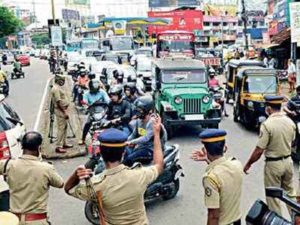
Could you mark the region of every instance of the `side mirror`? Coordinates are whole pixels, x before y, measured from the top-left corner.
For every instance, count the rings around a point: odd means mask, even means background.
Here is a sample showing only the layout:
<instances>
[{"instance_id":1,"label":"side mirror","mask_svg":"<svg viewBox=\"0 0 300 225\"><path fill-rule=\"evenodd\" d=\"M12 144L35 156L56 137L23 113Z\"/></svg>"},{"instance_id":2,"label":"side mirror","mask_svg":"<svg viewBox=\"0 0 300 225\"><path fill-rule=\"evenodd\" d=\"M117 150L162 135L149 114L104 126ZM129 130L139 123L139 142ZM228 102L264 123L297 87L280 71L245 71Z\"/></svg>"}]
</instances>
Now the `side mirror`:
<instances>
[{"instance_id":1,"label":"side mirror","mask_svg":"<svg viewBox=\"0 0 300 225\"><path fill-rule=\"evenodd\" d=\"M19 120L15 118L7 117L6 118L6 119L15 125L20 124L22 127L23 124L24 123Z\"/></svg>"},{"instance_id":2,"label":"side mirror","mask_svg":"<svg viewBox=\"0 0 300 225\"><path fill-rule=\"evenodd\" d=\"M265 191L266 191L266 196L269 197L281 199L283 198L283 190L281 188L273 187L267 187Z\"/></svg>"}]
</instances>

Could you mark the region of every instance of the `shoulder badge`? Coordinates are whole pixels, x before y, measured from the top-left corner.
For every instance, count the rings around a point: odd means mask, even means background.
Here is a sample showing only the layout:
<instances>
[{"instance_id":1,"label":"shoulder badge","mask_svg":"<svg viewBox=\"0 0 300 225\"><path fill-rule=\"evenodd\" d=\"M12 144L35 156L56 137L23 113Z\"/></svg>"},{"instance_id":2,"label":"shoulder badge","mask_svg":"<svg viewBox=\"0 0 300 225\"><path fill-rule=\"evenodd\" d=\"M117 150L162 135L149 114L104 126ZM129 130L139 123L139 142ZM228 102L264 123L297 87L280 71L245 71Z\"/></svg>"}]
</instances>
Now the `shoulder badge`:
<instances>
[{"instance_id":1,"label":"shoulder badge","mask_svg":"<svg viewBox=\"0 0 300 225\"><path fill-rule=\"evenodd\" d=\"M209 197L210 197L212 193L212 189L210 187L206 187L205 190L205 195Z\"/></svg>"},{"instance_id":2,"label":"shoulder badge","mask_svg":"<svg viewBox=\"0 0 300 225\"><path fill-rule=\"evenodd\" d=\"M131 169L135 169L143 167L142 166L142 164L137 162L135 163L134 163L132 167L129 168Z\"/></svg>"}]
</instances>

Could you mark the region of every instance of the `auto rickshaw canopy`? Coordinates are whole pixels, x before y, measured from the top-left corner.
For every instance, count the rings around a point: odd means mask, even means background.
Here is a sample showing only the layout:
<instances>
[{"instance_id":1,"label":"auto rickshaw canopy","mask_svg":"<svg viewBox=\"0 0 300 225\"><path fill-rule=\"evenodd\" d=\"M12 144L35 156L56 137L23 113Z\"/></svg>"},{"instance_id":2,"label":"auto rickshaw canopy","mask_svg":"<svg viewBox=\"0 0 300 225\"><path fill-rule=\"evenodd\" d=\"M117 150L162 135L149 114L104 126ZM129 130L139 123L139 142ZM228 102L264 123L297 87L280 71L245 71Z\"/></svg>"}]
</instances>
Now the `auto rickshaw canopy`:
<instances>
[{"instance_id":1,"label":"auto rickshaw canopy","mask_svg":"<svg viewBox=\"0 0 300 225\"><path fill-rule=\"evenodd\" d=\"M241 60L234 59L230 60L228 65L231 67L236 68L243 66L253 66L264 67L264 63L262 61L254 60Z\"/></svg>"},{"instance_id":2,"label":"auto rickshaw canopy","mask_svg":"<svg viewBox=\"0 0 300 225\"><path fill-rule=\"evenodd\" d=\"M274 76L276 76L277 72L275 69L262 68L254 67L246 67L248 68L243 68L239 70L236 76L239 79L241 79L246 76L253 75Z\"/></svg>"}]
</instances>

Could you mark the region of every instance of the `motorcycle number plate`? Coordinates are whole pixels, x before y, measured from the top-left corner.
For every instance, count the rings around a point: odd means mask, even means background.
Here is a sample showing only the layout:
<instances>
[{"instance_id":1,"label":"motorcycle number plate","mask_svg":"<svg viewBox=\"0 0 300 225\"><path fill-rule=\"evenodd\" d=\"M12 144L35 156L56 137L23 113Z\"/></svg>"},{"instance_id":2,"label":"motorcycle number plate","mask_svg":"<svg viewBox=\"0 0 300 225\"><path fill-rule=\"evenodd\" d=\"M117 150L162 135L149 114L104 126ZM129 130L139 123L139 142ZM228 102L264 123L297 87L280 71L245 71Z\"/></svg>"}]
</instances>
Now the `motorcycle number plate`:
<instances>
[{"instance_id":1,"label":"motorcycle number plate","mask_svg":"<svg viewBox=\"0 0 300 225\"><path fill-rule=\"evenodd\" d=\"M174 180L180 179L178 178L183 174L183 170L181 169L179 169L176 173L174 177Z\"/></svg>"},{"instance_id":2,"label":"motorcycle number plate","mask_svg":"<svg viewBox=\"0 0 300 225\"><path fill-rule=\"evenodd\" d=\"M300 122L297 123L298 133L300 133Z\"/></svg>"}]
</instances>

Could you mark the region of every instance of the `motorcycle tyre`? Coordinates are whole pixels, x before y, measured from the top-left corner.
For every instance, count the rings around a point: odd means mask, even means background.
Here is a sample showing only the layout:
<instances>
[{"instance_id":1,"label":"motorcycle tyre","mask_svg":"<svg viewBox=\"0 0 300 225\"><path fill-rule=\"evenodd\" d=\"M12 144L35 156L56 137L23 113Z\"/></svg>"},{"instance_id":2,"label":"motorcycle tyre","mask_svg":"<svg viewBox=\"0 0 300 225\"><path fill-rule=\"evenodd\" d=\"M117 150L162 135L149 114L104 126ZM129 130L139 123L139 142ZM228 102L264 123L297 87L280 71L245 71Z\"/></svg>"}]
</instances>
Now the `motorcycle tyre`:
<instances>
[{"instance_id":1,"label":"motorcycle tyre","mask_svg":"<svg viewBox=\"0 0 300 225\"><path fill-rule=\"evenodd\" d=\"M167 201L168 200L172 199L176 196L178 192L180 187L180 183L179 179L175 179L177 180L173 180L172 184L174 184L174 186L171 191L171 192L166 195L162 196L163 200Z\"/></svg>"},{"instance_id":2,"label":"motorcycle tyre","mask_svg":"<svg viewBox=\"0 0 300 225\"><path fill-rule=\"evenodd\" d=\"M95 204L95 203L91 201L87 201L85 205L85 206L84 210L86 219L92 224L95 225L101 225L99 219L100 218L95 218L92 212L93 205Z\"/></svg>"}]
</instances>

